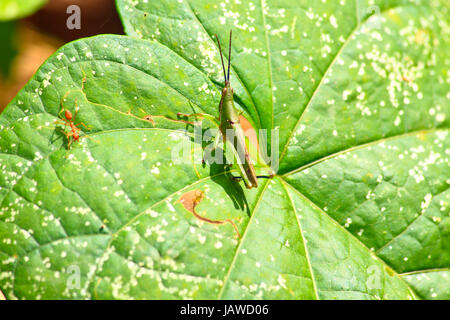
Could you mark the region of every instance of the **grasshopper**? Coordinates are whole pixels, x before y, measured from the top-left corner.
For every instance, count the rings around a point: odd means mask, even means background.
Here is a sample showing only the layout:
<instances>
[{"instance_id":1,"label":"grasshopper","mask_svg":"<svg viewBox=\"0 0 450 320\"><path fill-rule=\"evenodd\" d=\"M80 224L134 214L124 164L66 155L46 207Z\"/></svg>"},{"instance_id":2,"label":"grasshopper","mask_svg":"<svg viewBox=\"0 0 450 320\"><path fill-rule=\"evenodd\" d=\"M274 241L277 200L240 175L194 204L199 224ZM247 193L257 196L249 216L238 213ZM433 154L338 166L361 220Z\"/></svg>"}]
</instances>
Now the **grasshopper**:
<instances>
[{"instance_id":1,"label":"grasshopper","mask_svg":"<svg viewBox=\"0 0 450 320\"><path fill-rule=\"evenodd\" d=\"M264 178L269 179L273 177L273 174L266 176L257 176L255 172L246 143L244 132L240 123L240 117L241 113L237 110L234 104L234 91L230 83L231 51L232 31L230 30L228 64L228 68L226 71L219 37L215 35L218 44L224 77L225 85L222 91L219 107L219 120L207 114L186 114L178 113L178 116L191 117L195 116L208 118L212 118L214 123L219 123L219 129L223 139L224 145L228 148L230 148L237 163L240 176L233 177L234 181L239 181L243 180L247 189L258 188L258 178ZM219 135L217 135L212 150L217 149L219 142ZM231 135L234 141L227 139L227 132Z\"/></svg>"}]
</instances>

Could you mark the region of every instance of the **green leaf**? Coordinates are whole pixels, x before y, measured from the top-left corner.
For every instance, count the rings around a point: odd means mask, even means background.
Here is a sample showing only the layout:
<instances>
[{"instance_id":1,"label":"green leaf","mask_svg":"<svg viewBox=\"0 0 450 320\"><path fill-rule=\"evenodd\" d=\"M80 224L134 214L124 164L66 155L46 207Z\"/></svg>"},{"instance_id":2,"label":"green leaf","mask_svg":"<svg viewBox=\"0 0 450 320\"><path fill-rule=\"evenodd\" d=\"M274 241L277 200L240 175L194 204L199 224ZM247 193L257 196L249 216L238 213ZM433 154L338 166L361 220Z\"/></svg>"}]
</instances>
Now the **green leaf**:
<instances>
[{"instance_id":1,"label":"green leaf","mask_svg":"<svg viewBox=\"0 0 450 320\"><path fill-rule=\"evenodd\" d=\"M31 15L45 4L47 3L47 0L2 0L0 4L0 21L12 20L17 19Z\"/></svg>"},{"instance_id":2,"label":"green leaf","mask_svg":"<svg viewBox=\"0 0 450 320\"><path fill-rule=\"evenodd\" d=\"M117 1L128 36L103 36L80 40L65 46L46 62L0 117L0 288L8 298L157 299L449 299L450 235L449 201L450 197L448 75L449 23L446 1L376 1L373 9L364 1L229 1ZM217 116L223 82L218 49L213 37L217 32L227 53L227 37L230 27L233 31L231 80L237 105L256 129L278 129L280 168L273 180L260 180L260 188L249 190L230 179L230 173L218 165L202 165L197 153L201 149L197 132L177 119L177 113L202 112ZM62 104L72 112L78 106L77 120L91 127L68 150L66 138L55 123ZM210 224L195 218L196 214L215 221L229 219L232 223ZM184 145L189 146L182 160L176 156ZM270 145L272 152L277 150L276 139ZM242 236L237 239L233 222ZM369 14L379 8L379 16ZM213 126L205 121L203 129Z\"/></svg>"},{"instance_id":3,"label":"green leaf","mask_svg":"<svg viewBox=\"0 0 450 320\"><path fill-rule=\"evenodd\" d=\"M431 269L424 272L413 272L409 274L405 274L404 278L421 297L425 299L450 300L450 291L448 285L448 281L442 281L442 279L448 279L450 276L450 270L448 269L435 270Z\"/></svg>"}]
</instances>

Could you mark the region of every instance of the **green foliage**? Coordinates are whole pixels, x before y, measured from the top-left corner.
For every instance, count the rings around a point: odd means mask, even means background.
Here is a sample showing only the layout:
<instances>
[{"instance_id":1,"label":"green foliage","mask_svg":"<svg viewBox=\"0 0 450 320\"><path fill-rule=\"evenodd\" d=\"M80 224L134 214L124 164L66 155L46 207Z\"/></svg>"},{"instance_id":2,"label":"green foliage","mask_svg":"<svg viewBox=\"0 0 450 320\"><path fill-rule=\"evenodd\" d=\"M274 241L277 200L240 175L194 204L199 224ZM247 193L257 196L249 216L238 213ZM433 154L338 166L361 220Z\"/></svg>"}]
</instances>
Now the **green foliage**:
<instances>
[{"instance_id":1,"label":"green foliage","mask_svg":"<svg viewBox=\"0 0 450 320\"><path fill-rule=\"evenodd\" d=\"M40 8L47 3L47 0L2 0L0 3L0 21L12 20L17 19L28 16L32 14Z\"/></svg>"},{"instance_id":2,"label":"green foliage","mask_svg":"<svg viewBox=\"0 0 450 320\"><path fill-rule=\"evenodd\" d=\"M11 67L13 61L17 53L17 25L13 22L0 22L0 39L2 39L2 49L0 52L0 76L4 76L6 78L9 74Z\"/></svg>"},{"instance_id":3,"label":"green foliage","mask_svg":"<svg viewBox=\"0 0 450 320\"><path fill-rule=\"evenodd\" d=\"M117 1L128 36L102 36L69 43L48 60L0 117L0 287L8 298L192 299L450 299L449 151L449 28L446 1L375 1L381 14L373 16L364 1L229 1ZM194 132L184 132L185 124L175 121L177 112L203 112L217 116L222 80L218 48L212 36L216 33L225 40L231 27L234 31L231 77L238 105L255 128L279 129L280 170L272 180L261 180L258 190L246 190L217 165L205 166L188 161L176 163L171 155L180 142L195 139ZM93 128L68 151L66 138L55 125L61 102L72 112L78 104L77 120ZM180 199L192 190L201 190L206 195L194 210L209 219L233 219L243 237L238 238L231 224L211 225L197 220ZM69 287L79 267L80 288Z\"/></svg>"}]
</instances>

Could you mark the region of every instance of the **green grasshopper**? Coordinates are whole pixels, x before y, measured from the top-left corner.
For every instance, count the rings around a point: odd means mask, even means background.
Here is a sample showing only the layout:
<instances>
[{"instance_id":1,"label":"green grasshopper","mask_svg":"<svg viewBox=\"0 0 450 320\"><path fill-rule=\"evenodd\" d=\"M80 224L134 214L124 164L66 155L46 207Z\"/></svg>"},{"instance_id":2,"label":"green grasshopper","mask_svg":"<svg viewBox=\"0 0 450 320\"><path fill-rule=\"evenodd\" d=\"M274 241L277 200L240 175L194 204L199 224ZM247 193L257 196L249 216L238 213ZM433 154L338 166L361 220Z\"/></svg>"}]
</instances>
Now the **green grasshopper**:
<instances>
[{"instance_id":1,"label":"green grasshopper","mask_svg":"<svg viewBox=\"0 0 450 320\"><path fill-rule=\"evenodd\" d=\"M231 51L231 47L232 31L230 31L228 64L228 70L226 71L221 47L219 39L217 35L215 35L218 43L225 81L225 85L222 91L221 100L219 106L219 120L207 114L186 114L178 113L178 116L189 117L199 117L212 118L213 123L219 123L219 129L226 147L230 148L237 163L240 176L233 177L234 180L239 181L243 180L247 189L258 188L258 178L264 178L269 179L273 177L273 173L269 176L256 176L255 169L252 163L246 143L244 132L240 123L240 113L235 107L233 98L234 92L231 86L230 81ZM212 150L217 149L219 142L219 135L217 135ZM227 132L232 133L231 135L235 141L229 141L232 139L227 139Z\"/></svg>"}]
</instances>

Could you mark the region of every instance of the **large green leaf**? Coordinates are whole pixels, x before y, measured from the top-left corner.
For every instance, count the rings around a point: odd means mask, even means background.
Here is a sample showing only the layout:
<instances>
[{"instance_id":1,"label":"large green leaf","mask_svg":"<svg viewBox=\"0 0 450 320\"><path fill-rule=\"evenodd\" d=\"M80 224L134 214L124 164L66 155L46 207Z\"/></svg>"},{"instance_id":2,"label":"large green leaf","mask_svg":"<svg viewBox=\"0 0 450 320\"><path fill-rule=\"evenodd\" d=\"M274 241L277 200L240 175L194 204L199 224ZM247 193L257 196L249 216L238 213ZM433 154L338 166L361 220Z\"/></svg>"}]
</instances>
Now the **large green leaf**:
<instances>
[{"instance_id":1,"label":"large green leaf","mask_svg":"<svg viewBox=\"0 0 450 320\"><path fill-rule=\"evenodd\" d=\"M0 3L0 21L18 19L30 15L36 11L46 3L47 3L47 0L2 0Z\"/></svg>"},{"instance_id":2,"label":"large green leaf","mask_svg":"<svg viewBox=\"0 0 450 320\"><path fill-rule=\"evenodd\" d=\"M0 287L8 298L172 298L216 299L381 299L450 298L449 143L449 61L446 56L449 46L448 8L445 1L374 1L381 15L370 17L369 5L362 1L203 1L119 1L118 6L129 37L103 36L70 43L49 59L0 117L0 179ZM280 170L277 175L250 192L229 179L229 174L217 165L194 165L190 154L180 163L171 155L181 142L189 143L197 137L189 126L173 120L178 112L200 111L216 116L222 82L218 50L212 36L217 32L224 41L230 27L234 29L232 80L238 105L255 128L279 129ZM78 120L92 127L89 137L73 144L68 151L66 138L54 129L62 98L67 109L79 106ZM237 239L232 224L212 225L197 220L182 199L195 191L206 195L194 210L209 219L233 219L243 237ZM78 267L80 272L80 288L69 286ZM146 115L164 115L151 120L145 120Z\"/></svg>"}]
</instances>

